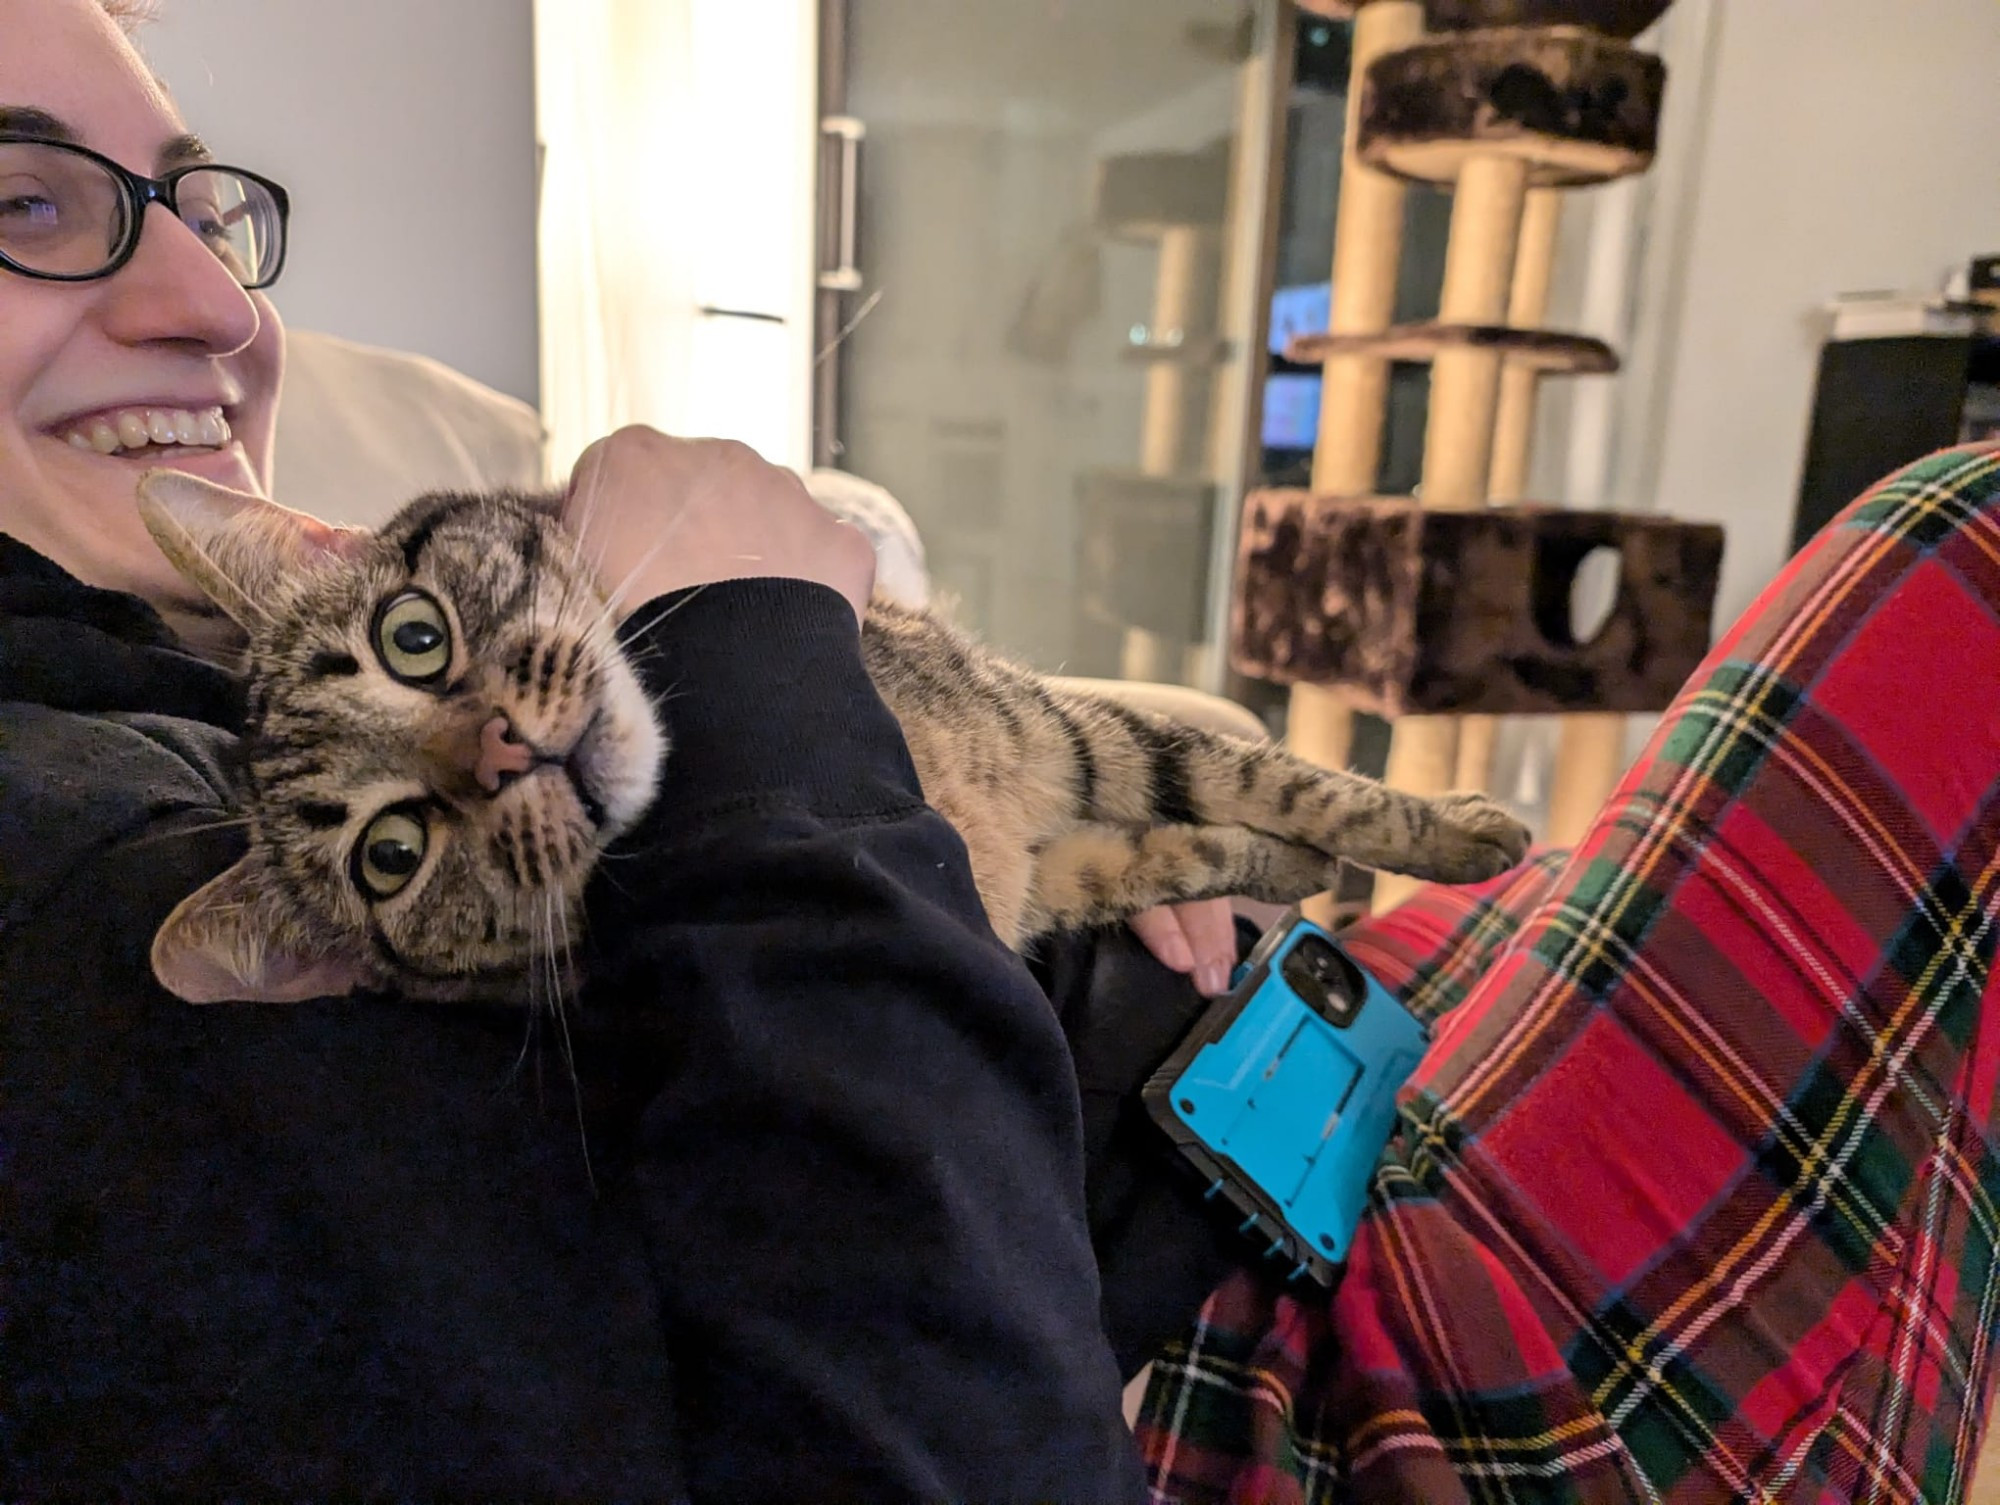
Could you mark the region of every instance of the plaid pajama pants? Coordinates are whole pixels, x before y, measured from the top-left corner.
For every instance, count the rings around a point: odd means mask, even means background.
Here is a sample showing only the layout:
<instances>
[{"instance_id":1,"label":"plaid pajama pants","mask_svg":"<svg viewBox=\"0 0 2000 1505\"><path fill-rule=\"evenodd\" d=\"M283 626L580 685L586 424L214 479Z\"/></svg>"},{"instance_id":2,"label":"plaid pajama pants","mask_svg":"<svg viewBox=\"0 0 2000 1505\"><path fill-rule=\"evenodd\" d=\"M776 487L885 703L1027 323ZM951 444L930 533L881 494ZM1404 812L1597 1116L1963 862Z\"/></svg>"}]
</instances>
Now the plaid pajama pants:
<instances>
[{"instance_id":1,"label":"plaid pajama pants","mask_svg":"<svg viewBox=\"0 0 2000 1505\"><path fill-rule=\"evenodd\" d=\"M1983 1428L1997 1310L2000 1164L1991 1147L2000 1051L1991 963L2000 908L2000 449L1950 451L1910 467L1861 500L1799 557L1712 653L1583 843L1476 890L1431 890L1346 935L1357 959L1438 1026L1436 1046L1410 1089L1351 1263L1333 1295L1287 1294L1247 1269L1212 1295L1192 1332L1156 1361L1138 1431L1158 1501L1949 1501L1963 1498Z\"/></svg>"}]
</instances>

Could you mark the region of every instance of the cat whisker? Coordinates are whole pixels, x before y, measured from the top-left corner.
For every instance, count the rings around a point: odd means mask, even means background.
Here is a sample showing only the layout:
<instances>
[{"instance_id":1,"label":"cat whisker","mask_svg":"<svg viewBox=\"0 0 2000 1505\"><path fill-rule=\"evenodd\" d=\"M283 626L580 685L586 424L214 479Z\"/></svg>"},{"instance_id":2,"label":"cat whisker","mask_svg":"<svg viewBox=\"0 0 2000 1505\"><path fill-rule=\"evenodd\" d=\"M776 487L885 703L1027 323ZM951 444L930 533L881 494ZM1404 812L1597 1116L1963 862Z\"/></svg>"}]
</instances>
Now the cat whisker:
<instances>
[{"instance_id":1,"label":"cat whisker","mask_svg":"<svg viewBox=\"0 0 2000 1505\"><path fill-rule=\"evenodd\" d=\"M609 593L610 610L622 606L631 587L672 541L674 533L691 514L684 509L669 520L656 537L653 543L640 558L617 588Z\"/></svg>"},{"instance_id":2,"label":"cat whisker","mask_svg":"<svg viewBox=\"0 0 2000 1505\"><path fill-rule=\"evenodd\" d=\"M138 846L210 833L221 830L248 828L251 819L246 815L227 818L150 834L138 838L132 845Z\"/></svg>"},{"instance_id":3,"label":"cat whisker","mask_svg":"<svg viewBox=\"0 0 2000 1505\"><path fill-rule=\"evenodd\" d=\"M641 627L633 631L630 636L634 638L644 637L669 617L690 603L706 590L706 586L696 586L650 619Z\"/></svg>"},{"instance_id":4,"label":"cat whisker","mask_svg":"<svg viewBox=\"0 0 2000 1505\"><path fill-rule=\"evenodd\" d=\"M886 294L886 289L878 287L862 304L848 321L839 329L815 358L814 369L818 368L831 358L851 336L862 322L873 313Z\"/></svg>"},{"instance_id":5,"label":"cat whisker","mask_svg":"<svg viewBox=\"0 0 2000 1505\"><path fill-rule=\"evenodd\" d=\"M568 1023L564 996L563 979L572 963L567 908L559 905L555 894L546 896L544 911L548 942L547 959L550 977L550 996L553 1013L560 1031L562 1054L570 1075L580 1142L587 1178L594 1198L599 1191L592 1166L580 1079ZM559 921L561 930L561 961L557 960L556 931Z\"/></svg>"}]
</instances>

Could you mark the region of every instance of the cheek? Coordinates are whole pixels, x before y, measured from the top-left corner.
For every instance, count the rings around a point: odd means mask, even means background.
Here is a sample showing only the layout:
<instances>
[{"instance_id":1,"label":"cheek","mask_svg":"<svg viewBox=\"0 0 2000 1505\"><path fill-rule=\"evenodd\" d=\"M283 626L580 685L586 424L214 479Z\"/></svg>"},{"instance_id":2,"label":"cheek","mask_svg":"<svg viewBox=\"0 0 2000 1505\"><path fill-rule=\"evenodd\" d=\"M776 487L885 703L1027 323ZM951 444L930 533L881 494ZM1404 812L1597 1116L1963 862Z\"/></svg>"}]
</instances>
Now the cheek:
<instances>
[{"instance_id":1,"label":"cheek","mask_svg":"<svg viewBox=\"0 0 2000 1505\"><path fill-rule=\"evenodd\" d=\"M235 432L268 494L271 488L277 412L286 358L286 342L283 324L270 300L262 292L251 295L260 317L259 333L251 345L230 360L233 372L243 387L244 395Z\"/></svg>"},{"instance_id":2,"label":"cheek","mask_svg":"<svg viewBox=\"0 0 2000 1505\"><path fill-rule=\"evenodd\" d=\"M510 956L520 949L519 927L494 889L477 845L484 839L459 829L448 838L449 844L432 869L408 897L375 910L376 920L399 956L427 970L442 971L491 963L497 957Z\"/></svg>"}]
</instances>

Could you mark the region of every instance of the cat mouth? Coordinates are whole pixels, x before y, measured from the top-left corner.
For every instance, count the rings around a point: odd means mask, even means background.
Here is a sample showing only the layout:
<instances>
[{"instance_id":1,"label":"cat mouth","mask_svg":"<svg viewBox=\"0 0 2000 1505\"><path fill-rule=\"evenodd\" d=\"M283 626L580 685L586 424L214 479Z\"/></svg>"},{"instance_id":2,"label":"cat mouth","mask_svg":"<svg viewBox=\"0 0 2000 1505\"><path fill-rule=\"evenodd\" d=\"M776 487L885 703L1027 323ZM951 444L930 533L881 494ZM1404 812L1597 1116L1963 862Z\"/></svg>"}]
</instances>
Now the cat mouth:
<instances>
[{"instance_id":1,"label":"cat mouth","mask_svg":"<svg viewBox=\"0 0 2000 1505\"><path fill-rule=\"evenodd\" d=\"M574 743L561 765L586 818L596 830L602 831L609 822L606 807L594 788L591 773L597 749L597 734L603 715L601 710L594 714Z\"/></svg>"}]
</instances>

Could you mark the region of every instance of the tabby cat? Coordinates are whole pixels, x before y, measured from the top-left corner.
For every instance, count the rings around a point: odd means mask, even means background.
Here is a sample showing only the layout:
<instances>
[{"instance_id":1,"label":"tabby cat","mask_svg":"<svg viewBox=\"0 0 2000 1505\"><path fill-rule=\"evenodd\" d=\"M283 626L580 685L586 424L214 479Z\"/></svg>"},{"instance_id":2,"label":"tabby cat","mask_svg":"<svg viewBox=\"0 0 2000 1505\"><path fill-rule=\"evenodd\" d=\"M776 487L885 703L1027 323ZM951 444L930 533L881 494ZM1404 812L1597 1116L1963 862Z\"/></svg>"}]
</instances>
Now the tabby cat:
<instances>
[{"instance_id":1,"label":"tabby cat","mask_svg":"<svg viewBox=\"0 0 2000 1505\"><path fill-rule=\"evenodd\" d=\"M550 499L439 494L417 499L375 534L338 529L180 473L157 471L141 482L141 512L168 559L246 631L247 721L240 762L249 854L174 910L154 940L152 967L167 989L190 1001L291 1000L383 987L417 998L530 1000L542 986L561 988L584 887L600 854L641 816L669 762L669 744L614 635L614 622ZM961 833L994 930L1018 949L1047 932L1114 922L1161 902L1237 894L1285 904L1330 886L1340 860L1453 883L1490 878L1522 858L1528 832L1498 806L1474 794L1428 800L1309 765L1273 747L1217 736L1052 685L974 645L934 616L876 601L861 639L869 673L903 728L927 798Z\"/></svg>"}]
</instances>

